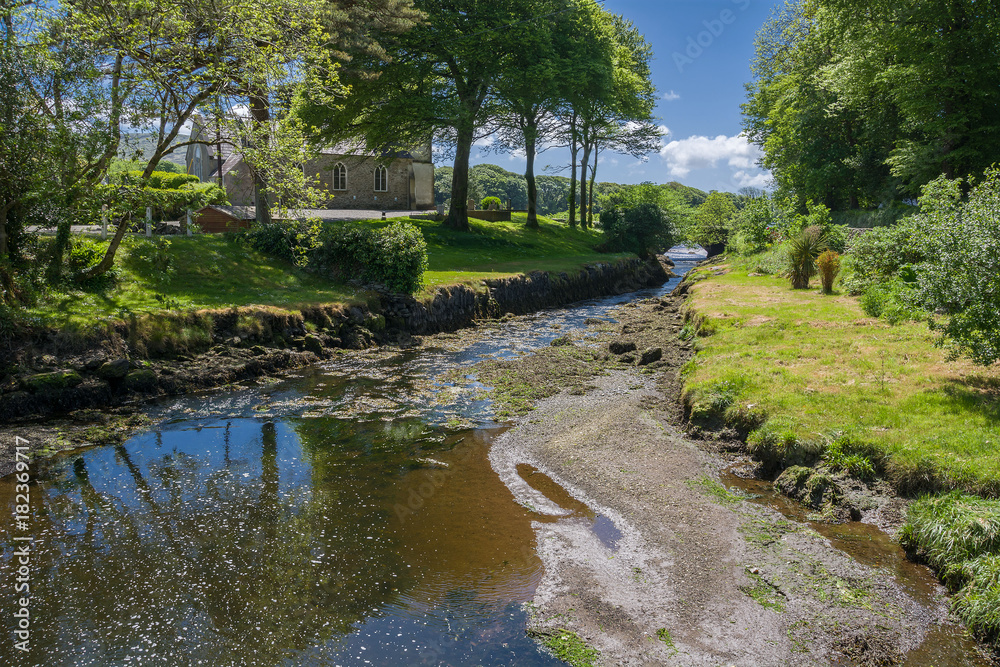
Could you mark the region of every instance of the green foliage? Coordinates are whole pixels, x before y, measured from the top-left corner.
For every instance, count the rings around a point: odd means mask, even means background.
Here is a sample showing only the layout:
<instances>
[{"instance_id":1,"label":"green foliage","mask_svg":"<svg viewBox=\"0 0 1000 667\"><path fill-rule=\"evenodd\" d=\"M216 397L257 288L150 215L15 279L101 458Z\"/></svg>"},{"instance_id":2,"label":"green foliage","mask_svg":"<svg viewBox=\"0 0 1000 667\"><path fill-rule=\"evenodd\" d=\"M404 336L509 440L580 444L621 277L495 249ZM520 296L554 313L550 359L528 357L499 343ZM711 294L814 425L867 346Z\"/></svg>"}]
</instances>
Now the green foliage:
<instances>
[{"instance_id":1,"label":"green foliage","mask_svg":"<svg viewBox=\"0 0 1000 667\"><path fill-rule=\"evenodd\" d=\"M129 264L133 271L139 272L155 281L161 281L170 277L176 269L174 255L170 249L173 241L161 236L157 236L152 239L142 239L133 237L130 243L131 247L128 259Z\"/></svg>"},{"instance_id":2,"label":"green foliage","mask_svg":"<svg viewBox=\"0 0 1000 667\"><path fill-rule=\"evenodd\" d=\"M861 294L859 301L862 308L869 316L883 319L892 324L897 324L907 321L921 319L925 313L915 304L917 295L914 284L905 282L898 276L893 276L885 281L870 283Z\"/></svg>"},{"instance_id":3,"label":"green foliage","mask_svg":"<svg viewBox=\"0 0 1000 667\"><path fill-rule=\"evenodd\" d=\"M410 223L399 222L377 227L365 224L333 223L320 224L307 222L285 223L272 222L266 225L256 225L237 234L243 242L259 251L344 280L357 279L365 282L382 284L392 291L412 293L420 287L423 274L427 267L427 245L420 230Z\"/></svg>"},{"instance_id":4,"label":"green foliage","mask_svg":"<svg viewBox=\"0 0 1000 667\"><path fill-rule=\"evenodd\" d=\"M819 255L816 260L816 264L821 280L823 294L832 294L834 282L840 271L841 261L840 254L832 250L826 250Z\"/></svg>"},{"instance_id":5,"label":"green foliage","mask_svg":"<svg viewBox=\"0 0 1000 667\"><path fill-rule=\"evenodd\" d=\"M664 251L678 243L691 212L675 191L663 186L658 186L648 182L638 185L624 186L601 198L602 213L599 222L607 238L605 249L617 251L630 251L642 256Z\"/></svg>"},{"instance_id":6,"label":"green foliage","mask_svg":"<svg viewBox=\"0 0 1000 667\"><path fill-rule=\"evenodd\" d=\"M677 237L672 221L661 207L653 203L643 202L627 208L609 207L601 215L600 223L608 238L607 248L612 251L631 251L644 258L666 250L674 245Z\"/></svg>"},{"instance_id":7,"label":"green foliage","mask_svg":"<svg viewBox=\"0 0 1000 667\"><path fill-rule=\"evenodd\" d=\"M773 198L765 196L750 200L737 212L733 221L733 229L728 241L728 248L738 254L748 256L763 252L780 242L782 231L786 224L783 210Z\"/></svg>"},{"instance_id":8,"label":"green foliage","mask_svg":"<svg viewBox=\"0 0 1000 667\"><path fill-rule=\"evenodd\" d=\"M808 289L810 278L816 274L817 270L815 262L820 253L828 248L825 235L821 227L811 226L804 229L796 236L790 239L788 253L789 264L788 268L790 281L793 289Z\"/></svg>"},{"instance_id":9,"label":"green foliage","mask_svg":"<svg viewBox=\"0 0 1000 667\"><path fill-rule=\"evenodd\" d=\"M893 226L875 228L857 237L851 242L848 255L845 259L845 276L843 280L844 287L854 296L866 291L869 285L883 282L903 271L912 276L912 269L905 268L918 263L924 259L924 252L920 239L920 230L913 218L908 218Z\"/></svg>"},{"instance_id":10,"label":"green foliage","mask_svg":"<svg viewBox=\"0 0 1000 667\"><path fill-rule=\"evenodd\" d=\"M920 199L921 213L913 217L913 224L923 230L923 262L916 267L918 301L931 312L940 311L948 315L942 320L931 320L932 328L940 332L942 343L948 345L954 354L963 354L979 364L988 365L1000 360L1000 263L1000 169L990 169L964 200L960 196L960 181L941 178L929 183Z\"/></svg>"},{"instance_id":11,"label":"green foliage","mask_svg":"<svg viewBox=\"0 0 1000 667\"><path fill-rule=\"evenodd\" d=\"M693 226L689 234L691 240L704 247L720 244L725 244L733 230L733 220L737 212L732 196L727 193L717 192L712 192L698 208L694 217Z\"/></svg>"},{"instance_id":12,"label":"green foliage","mask_svg":"<svg viewBox=\"0 0 1000 667\"><path fill-rule=\"evenodd\" d=\"M85 237L76 237L73 241L68 258L68 266L72 272L77 272L86 269L100 261L104 254L108 245L107 242L101 242Z\"/></svg>"},{"instance_id":13,"label":"green foliage","mask_svg":"<svg viewBox=\"0 0 1000 667\"><path fill-rule=\"evenodd\" d=\"M158 190L175 190L179 189L184 185L198 183L200 182L197 176L184 173L176 173L161 171L153 171L145 182L142 179L143 170L126 171L119 176L122 183L130 185L143 185L146 187Z\"/></svg>"},{"instance_id":14,"label":"green foliage","mask_svg":"<svg viewBox=\"0 0 1000 667\"><path fill-rule=\"evenodd\" d=\"M503 210L503 203L500 198L493 196L487 196L482 199L480 206L482 210L489 210L491 205L495 204L496 210Z\"/></svg>"},{"instance_id":15,"label":"green foliage","mask_svg":"<svg viewBox=\"0 0 1000 667\"><path fill-rule=\"evenodd\" d=\"M1000 638L1000 501L987 500L956 491L939 497L924 497L910 506L900 539L905 548L916 550L938 573L952 592L956 593L953 604L957 612L977 635L995 641Z\"/></svg>"},{"instance_id":16,"label":"green foliage","mask_svg":"<svg viewBox=\"0 0 1000 667\"><path fill-rule=\"evenodd\" d=\"M836 210L869 209L916 195L920 187L942 172L955 176L982 172L1000 153L1000 126L994 120L1000 97L1000 74L996 67L984 67L976 54L995 53L1000 46L997 7L973 0L887 1L874 4L860 0L835 0L821 3L790 2L759 30L753 66L754 77L744 109L744 128L750 140L764 149L763 166L771 170L779 189L800 205L811 198Z\"/></svg>"}]
</instances>

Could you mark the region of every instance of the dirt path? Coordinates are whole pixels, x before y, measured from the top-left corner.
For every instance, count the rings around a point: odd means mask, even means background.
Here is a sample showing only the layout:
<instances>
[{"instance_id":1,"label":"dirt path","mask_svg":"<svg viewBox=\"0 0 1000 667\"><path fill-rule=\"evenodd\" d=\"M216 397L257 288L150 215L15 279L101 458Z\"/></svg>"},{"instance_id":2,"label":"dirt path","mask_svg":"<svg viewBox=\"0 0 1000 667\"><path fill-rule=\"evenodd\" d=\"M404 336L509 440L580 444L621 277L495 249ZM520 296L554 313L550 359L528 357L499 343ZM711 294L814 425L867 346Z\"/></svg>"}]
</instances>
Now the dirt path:
<instances>
[{"instance_id":1,"label":"dirt path","mask_svg":"<svg viewBox=\"0 0 1000 667\"><path fill-rule=\"evenodd\" d=\"M637 343L636 357L651 344L665 348L657 371L610 362L611 374L591 379L586 391L564 392L542 400L494 445L490 461L521 502L543 513L566 514L566 501L551 491L546 475L611 522L622 534L616 543L602 538L592 518L535 522L538 550L547 572L535 596L533 630L543 633L565 627L600 651L599 665L768 665L841 664L896 664L948 616L943 603L926 608L908 596L889 574L857 563L805 525L786 520L776 511L740 500L716 481L724 459L678 431L677 371L689 354L678 344L676 306L648 301L626 315L613 334ZM507 373L522 372L540 384L549 365L526 357L508 364ZM608 369L609 359L595 355L595 364Z\"/></svg>"}]
</instances>

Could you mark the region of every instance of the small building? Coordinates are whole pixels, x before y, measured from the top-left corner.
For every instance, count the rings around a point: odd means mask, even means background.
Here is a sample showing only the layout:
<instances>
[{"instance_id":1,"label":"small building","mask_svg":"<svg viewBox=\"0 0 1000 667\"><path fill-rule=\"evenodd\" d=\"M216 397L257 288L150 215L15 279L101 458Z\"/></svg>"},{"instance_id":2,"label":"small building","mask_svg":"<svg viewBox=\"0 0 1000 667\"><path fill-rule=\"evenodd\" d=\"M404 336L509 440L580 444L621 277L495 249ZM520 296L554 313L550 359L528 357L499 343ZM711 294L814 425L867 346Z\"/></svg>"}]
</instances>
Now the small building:
<instances>
[{"instance_id":1,"label":"small building","mask_svg":"<svg viewBox=\"0 0 1000 667\"><path fill-rule=\"evenodd\" d=\"M233 206L209 205L197 211L194 217L196 223L204 233L219 233L249 228L256 219L256 208L249 206Z\"/></svg>"},{"instance_id":2,"label":"small building","mask_svg":"<svg viewBox=\"0 0 1000 667\"><path fill-rule=\"evenodd\" d=\"M356 151L349 143L322 150L319 156L308 161L303 167L306 177L318 179L330 196L324 204L329 209L425 210L434 208L434 167L432 160L430 140L426 144L416 149L381 155ZM249 168L233 141L220 136L199 116L194 116L190 141L205 141L187 145L186 171L204 181L218 182L221 170L223 186L233 207L253 206L254 202L252 180Z\"/></svg>"}]
</instances>

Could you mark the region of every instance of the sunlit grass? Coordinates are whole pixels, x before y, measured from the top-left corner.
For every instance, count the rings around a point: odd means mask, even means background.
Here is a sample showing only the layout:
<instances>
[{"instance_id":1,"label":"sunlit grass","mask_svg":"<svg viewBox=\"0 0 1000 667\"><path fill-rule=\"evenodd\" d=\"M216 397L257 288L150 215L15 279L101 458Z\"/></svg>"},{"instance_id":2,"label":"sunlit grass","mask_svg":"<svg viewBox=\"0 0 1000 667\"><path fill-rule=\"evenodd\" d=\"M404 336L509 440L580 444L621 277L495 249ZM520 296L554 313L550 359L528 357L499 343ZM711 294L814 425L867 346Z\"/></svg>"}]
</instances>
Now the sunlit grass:
<instances>
[{"instance_id":1,"label":"sunlit grass","mask_svg":"<svg viewBox=\"0 0 1000 667\"><path fill-rule=\"evenodd\" d=\"M817 288L791 291L786 280L770 277L749 277L745 268L733 265L725 276L711 276L693 287L690 307L705 320L697 344L698 354L685 383L689 398L715 391L722 383L739 388L735 403L768 418L771 423L803 440L824 441L846 433L855 447L878 452L889 474L904 491L955 486L993 496L1000 495L1000 373L998 367L981 368L964 361L948 361L925 324L912 322L895 326L866 317L855 298L842 295L823 296Z\"/></svg>"},{"instance_id":2,"label":"sunlit grass","mask_svg":"<svg viewBox=\"0 0 1000 667\"><path fill-rule=\"evenodd\" d=\"M79 327L101 318L118 317L126 310L137 313L161 310L165 308L188 310L225 307L236 305L274 305L290 308L307 304L363 301L367 295L353 287L334 283L319 276L307 273L286 262L267 257L221 235L205 235L169 238L170 271L163 272L137 262L132 244L123 245L117 256L118 280L110 288L89 290L67 288L51 292L28 312L50 326Z\"/></svg>"},{"instance_id":3,"label":"sunlit grass","mask_svg":"<svg viewBox=\"0 0 1000 667\"><path fill-rule=\"evenodd\" d=\"M27 313L49 326L79 328L97 320L166 309L185 310L252 305L278 306L291 309L305 305L324 303L351 303L368 300L374 295L349 285L335 283L327 278L254 251L223 235L206 234L193 237L168 237L166 253L170 258L170 270L165 272L143 264L136 247L150 242L138 239L122 245L117 258L118 281L106 289L79 289L69 286L53 291ZM479 288L483 279L504 277L535 271L575 271L588 264L616 261L629 255L597 253L594 249L603 239L600 231L575 229L541 216L539 230L525 228L526 214L514 214L512 222L491 223L472 219L470 232L460 232L444 227L441 222L404 219L420 228L427 242L429 266L417 297L427 296L440 286L464 284ZM369 220L361 223L382 226L393 221Z\"/></svg>"}]
</instances>

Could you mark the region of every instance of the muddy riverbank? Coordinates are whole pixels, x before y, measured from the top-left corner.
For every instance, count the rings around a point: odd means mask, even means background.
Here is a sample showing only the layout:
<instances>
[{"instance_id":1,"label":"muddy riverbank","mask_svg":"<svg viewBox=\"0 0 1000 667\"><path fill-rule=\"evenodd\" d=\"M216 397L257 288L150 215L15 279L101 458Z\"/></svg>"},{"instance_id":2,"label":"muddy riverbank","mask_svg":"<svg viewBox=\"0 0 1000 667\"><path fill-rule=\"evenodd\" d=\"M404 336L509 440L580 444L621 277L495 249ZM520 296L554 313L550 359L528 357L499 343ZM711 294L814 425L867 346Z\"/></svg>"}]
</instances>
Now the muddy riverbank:
<instances>
[{"instance_id":1,"label":"muddy riverbank","mask_svg":"<svg viewBox=\"0 0 1000 667\"><path fill-rule=\"evenodd\" d=\"M721 664L744 665L829 664L991 665L950 616L944 591L925 567L900 567L901 551L888 537L872 546L872 535L885 535L871 525L855 523L837 533L807 519L807 511L781 513L778 506L719 483L721 473L733 485L732 467L746 475L756 466L734 453L740 447L721 433L699 441L685 434L678 374L691 355L690 346L676 337L682 325L679 300L657 299L629 305L615 313L618 323L596 323L597 340L585 338L524 358L483 364L482 381L502 386L497 399L510 401L520 383L543 388L550 373L560 377L573 367L577 389L558 393L541 391L531 397L535 408L496 440L490 456L494 467L521 504L555 514L570 514L573 508L550 489L564 489L593 513L609 518L621 537L613 543L601 539L588 519L533 524L545 573L533 600L532 632L544 637L569 629L600 653L599 664ZM855 495L856 504L867 507L866 517L889 528L899 515L898 500L869 489ZM860 558L843 547L854 535L883 556ZM658 360L640 366L644 356Z\"/></svg>"}]
</instances>

